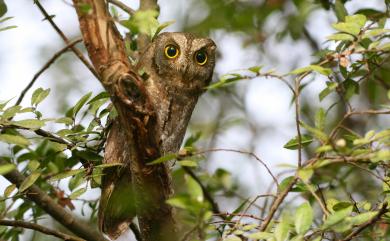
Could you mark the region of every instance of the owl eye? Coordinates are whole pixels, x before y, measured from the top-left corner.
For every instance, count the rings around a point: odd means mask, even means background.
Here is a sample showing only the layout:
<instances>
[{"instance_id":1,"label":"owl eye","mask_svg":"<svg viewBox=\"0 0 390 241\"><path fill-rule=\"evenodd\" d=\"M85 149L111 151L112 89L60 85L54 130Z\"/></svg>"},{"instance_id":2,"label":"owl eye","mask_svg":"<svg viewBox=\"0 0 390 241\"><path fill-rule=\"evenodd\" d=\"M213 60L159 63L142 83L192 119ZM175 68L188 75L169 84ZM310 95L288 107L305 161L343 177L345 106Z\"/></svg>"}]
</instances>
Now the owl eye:
<instances>
[{"instance_id":1,"label":"owl eye","mask_svg":"<svg viewBox=\"0 0 390 241\"><path fill-rule=\"evenodd\" d=\"M205 51L201 50L199 51L197 51L195 55L195 59L196 61L199 65L203 65L206 64L207 60L208 60L207 53Z\"/></svg>"},{"instance_id":2,"label":"owl eye","mask_svg":"<svg viewBox=\"0 0 390 241\"><path fill-rule=\"evenodd\" d=\"M176 58L179 54L179 50L176 46L172 45L167 45L165 48L165 54L167 57L173 59L171 58Z\"/></svg>"}]
</instances>

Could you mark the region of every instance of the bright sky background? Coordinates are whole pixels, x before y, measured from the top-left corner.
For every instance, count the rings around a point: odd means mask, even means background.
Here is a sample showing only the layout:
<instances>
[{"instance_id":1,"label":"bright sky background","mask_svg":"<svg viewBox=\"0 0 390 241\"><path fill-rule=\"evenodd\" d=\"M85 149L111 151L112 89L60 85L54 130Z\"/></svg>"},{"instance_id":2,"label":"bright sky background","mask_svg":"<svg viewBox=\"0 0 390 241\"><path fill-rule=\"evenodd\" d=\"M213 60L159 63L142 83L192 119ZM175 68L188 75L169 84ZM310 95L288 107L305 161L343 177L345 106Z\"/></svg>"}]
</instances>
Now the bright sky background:
<instances>
[{"instance_id":1,"label":"bright sky background","mask_svg":"<svg viewBox=\"0 0 390 241\"><path fill-rule=\"evenodd\" d=\"M282 163L296 164L296 152L284 149L283 146L291 137L295 136L294 113L290 104L291 94L286 86L278 80L262 78L239 84L246 91L245 104L250 116L250 122L265 134L249 143L252 133L248 129L239 126L230 129L218 137L218 147L245 150L250 146L254 146L255 153L277 173L283 169L276 166ZM65 44L46 21L42 22L42 16L31 0L22 0L16 1L6 0L9 10L6 16L15 16L8 24L17 25L18 28L0 33L0 70L2 78L0 82L0 100L6 100L12 98L16 100L22 88L26 86L33 76L53 54L52 49L61 49ZM266 69L276 68L279 73L285 73L297 67L301 67L309 64L311 60L311 48L303 42L294 42L288 39L279 44L274 41L267 41L264 47L268 57L253 55L253 51L258 51L253 47L243 49L242 44L243 37L238 34L227 34L222 31L214 31L211 36L217 43L222 58L217 62L216 73L220 75L239 69L246 68L256 65L264 65ZM100 85L80 62L69 52L67 56L74 59L71 68L73 72L70 80L65 76L56 75L56 63L51 67L49 71L40 77L32 89L42 87L46 88L51 87L52 91L49 98L42 103L40 110L48 117L59 117L58 108L62 103L56 102L56 96L61 95L65 89L57 88L59 81L74 81L79 86L66 97L69 102L73 103L87 92L92 90L95 94L103 89ZM233 172L240 181L250 188L249 193L253 196L264 192L271 180L263 167L254 160L232 153L218 153L213 155L209 167L212 171L221 166ZM54 19L67 36L73 39L79 35L78 24L74 9L68 4L70 0L58 1L41 1L48 12L57 15ZM160 22L173 20L188 13L190 19L201 19L202 15L195 11L190 11L187 0L164 1L159 1L161 8ZM331 14L320 10L311 15L310 23L307 27L317 41L323 42L326 36L334 31L328 25L337 19ZM347 3L347 9L352 12L363 5L378 9L384 9L383 1L377 0L355 0ZM314 104L318 104L317 94L326 84L321 85L311 85L307 91ZM271 33L277 29L281 16L274 15L269 21L266 28ZM197 108L209 108L211 114L215 112L216 106L202 99ZM0 179L0 194L8 184L5 179ZM180 23L176 23L167 30L172 31L180 29ZM137 9L137 1L123 1ZM24 100L23 104L28 106L31 90ZM199 111L195 111L193 119L200 119ZM98 192L86 194L97 198ZM4 147L0 147L0 151L4 151Z\"/></svg>"}]
</instances>

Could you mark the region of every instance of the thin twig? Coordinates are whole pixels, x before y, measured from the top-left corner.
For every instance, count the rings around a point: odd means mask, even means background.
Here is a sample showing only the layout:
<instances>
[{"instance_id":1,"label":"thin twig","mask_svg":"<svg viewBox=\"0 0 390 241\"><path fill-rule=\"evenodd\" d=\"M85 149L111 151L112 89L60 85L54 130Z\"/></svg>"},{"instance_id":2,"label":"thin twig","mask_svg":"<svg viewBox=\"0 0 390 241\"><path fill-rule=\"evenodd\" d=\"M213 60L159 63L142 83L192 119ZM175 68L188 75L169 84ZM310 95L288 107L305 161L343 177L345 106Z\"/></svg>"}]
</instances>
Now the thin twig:
<instances>
[{"instance_id":1,"label":"thin twig","mask_svg":"<svg viewBox=\"0 0 390 241\"><path fill-rule=\"evenodd\" d=\"M291 190L296 183L298 179L299 178L295 177L294 178L290 183L285 189L285 190L278 194L277 198L275 199L274 200L271 207L268 215L265 219L260 228L261 231L265 231L279 207L287 195Z\"/></svg>"},{"instance_id":2,"label":"thin twig","mask_svg":"<svg viewBox=\"0 0 390 241\"><path fill-rule=\"evenodd\" d=\"M73 41L68 44L63 48L54 54L45 64L34 76L32 79L25 88L24 88L15 104L15 105L19 105L22 101L24 97L27 92L33 85L40 75L46 70L63 54L69 50L69 48L71 48L78 43L82 41L82 39L78 39L74 41Z\"/></svg>"},{"instance_id":3,"label":"thin twig","mask_svg":"<svg viewBox=\"0 0 390 241\"><path fill-rule=\"evenodd\" d=\"M47 138L52 141L58 143L67 145L67 148L70 149L76 147L76 144L68 140L42 129L35 129L37 130L32 130L38 135ZM0 128L3 129L13 128L17 129L26 130L31 130L31 129L24 127L13 125L1 125L0 123Z\"/></svg>"},{"instance_id":4,"label":"thin twig","mask_svg":"<svg viewBox=\"0 0 390 241\"><path fill-rule=\"evenodd\" d=\"M311 194L312 194L317 201L322 210L325 215L325 216L329 216L330 213L329 212L326 207L326 203L321 201L323 200L318 196L310 185L310 184L305 181L301 179L301 181L303 181Z\"/></svg>"},{"instance_id":5,"label":"thin twig","mask_svg":"<svg viewBox=\"0 0 390 241\"><path fill-rule=\"evenodd\" d=\"M135 10L134 10L122 2L117 0L108 0L106 1L120 8L124 11L130 15L133 15L135 12Z\"/></svg>"},{"instance_id":6,"label":"thin twig","mask_svg":"<svg viewBox=\"0 0 390 241\"><path fill-rule=\"evenodd\" d=\"M46 20L48 20L51 25L60 36L67 45L68 43L69 45L70 41L62 31L55 23L52 18L43 7L39 1L40 0L34 0L35 3L41 12L44 16ZM84 64L91 72L97 79L101 79L100 78L98 74L94 68L84 56L80 50L73 46L72 45L71 49L76 55Z\"/></svg>"},{"instance_id":7,"label":"thin twig","mask_svg":"<svg viewBox=\"0 0 390 241\"><path fill-rule=\"evenodd\" d=\"M180 240L183 241L187 241L191 234L197 230L198 226L199 225L196 225L184 234L182 239Z\"/></svg>"},{"instance_id":8,"label":"thin twig","mask_svg":"<svg viewBox=\"0 0 390 241\"><path fill-rule=\"evenodd\" d=\"M70 235L54 230L45 227L34 223L31 223L18 220L0 220L0 226L5 226L20 227L34 230L43 233L54 236L61 239L69 241L85 241L85 239Z\"/></svg>"},{"instance_id":9,"label":"thin twig","mask_svg":"<svg viewBox=\"0 0 390 241\"><path fill-rule=\"evenodd\" d=\"M44 191L37 186L38 185L32 184L28 189L23 192L24 196L32 201L42 209L49 215L75 234L89 241L107 241L104 237L87 223L83 221L77 219L73 214L69 212L60 205L54 200ZM8 181L14 184L19 188L22 183L26 180L25 176L17 170L12 171L3 175ZM0 165L9 164L9 162L0 158Z\"/></svg>"},{"instance_id":10,"label":"thin twig","mask_svg":"<svg viewBox=\"0 0 390 241\"><path fill-rule=\"evenodd\" d=\"M250 208L261 196L259 195L255 197L246 208L243 212L243 214L246 214ZM245 215L240 215L240 216L236 222L234 226L231 230L230 233L232 233L236 230L239 225L239 224L244 216Z\"/></svg>"},{"instance_id":11,"label":"thin twig","mask_svg":"<svg viewBox=\"0 0 390 241\"><path fill-rule=\"evenodd\" d=\"M302 145L301 140L302 142L302 136L300 126L300 101L299 103L300 97L300 87L301 81L311 72L305 72L307 73L301 75L295 79L295 87L294 91L295 97L295 121L297 133L298 147L298 167L301 167L302 165Z\"/></svg>"},{"instance_id":12,"label":"thin twig","mask_svg":"<svg viewBox=\"0 0 390 241\"><path fill-rule=\"evenodd\" d=\"M265 167L267 171L270 175L277 186L278 188L279 186L279 184L277 179L274 174L273 174L269 168L257 155L252 152L245 151L232 149L220 148L212 148L214 149L202 150L192 154L195 155L200 155L209 152L216 152L221 151L230 152L234 152L242 154L246 154L254 158Z\"/></svg>"},{"instance_id":13,"label":"thin twig","mask_svg":"<svg viewBox=\"0 0 390 241\"><path fill-rule=\"evenodd\" d=\"M368 227L369 227L376 223L383 215L389 211L387 207L389 203L385 202L382 206L377 215L367 222L361 225L355 230L346 237L339 241L347 241L352 240L365 229Z\"/></svg>"}]
</instances>

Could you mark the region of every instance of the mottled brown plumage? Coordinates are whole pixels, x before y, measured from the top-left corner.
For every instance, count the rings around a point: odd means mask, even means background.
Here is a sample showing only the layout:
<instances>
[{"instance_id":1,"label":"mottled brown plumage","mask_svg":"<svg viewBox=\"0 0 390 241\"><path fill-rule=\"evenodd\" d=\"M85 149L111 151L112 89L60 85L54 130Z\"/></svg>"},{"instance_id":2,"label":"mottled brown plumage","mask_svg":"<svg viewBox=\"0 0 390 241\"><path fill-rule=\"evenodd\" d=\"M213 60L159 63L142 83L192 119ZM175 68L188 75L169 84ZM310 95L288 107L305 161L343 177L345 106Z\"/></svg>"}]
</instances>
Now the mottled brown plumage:
<instances>
[{"instance_id":1,"label":"mottled brown plumage","mask_svg":"<svg viewBox=\"0 0 390 241\"><path fill-rule=\"evenodd\" d=\"M216 44L209 38L198 38L188 33L162 33L149 45L141 56L136 69L144 78L147 93L150 97L157 119L157 123L153 131L157 139L161 155L177 152L182 142L191 115L199 96L204 92L205 88L211 80L215 62L215 54ZM101 230L112 238L116 239L123 233L136 215L131 181L131 173L126 166L120 170L106 170L102 183L102 195L99 210L99 221ZM124 162L129 153L114 153L115 146L106 146L105 163ZM108 142L118 145L124 145L120 132L119 122L114 122L109 138L113 136L119 139ZM169 46L179 51L176 57L171 57L166 53ZM204 63L200 60L207 59Z\"/></svg>"}]
</instances>

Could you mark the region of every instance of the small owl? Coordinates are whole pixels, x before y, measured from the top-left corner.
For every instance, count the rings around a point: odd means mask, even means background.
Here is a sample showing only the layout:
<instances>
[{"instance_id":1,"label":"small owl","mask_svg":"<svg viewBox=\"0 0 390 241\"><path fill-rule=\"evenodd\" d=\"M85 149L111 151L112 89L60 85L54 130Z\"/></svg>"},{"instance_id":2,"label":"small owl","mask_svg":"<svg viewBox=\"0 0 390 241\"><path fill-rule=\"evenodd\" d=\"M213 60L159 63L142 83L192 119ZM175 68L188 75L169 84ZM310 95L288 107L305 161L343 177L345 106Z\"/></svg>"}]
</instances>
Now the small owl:
<instances>
[{"instance_id":1,"label":"small owl","mask_svg":"<svg viewBox=\"0 0 390 241\"><path fill-rule=\"evenodd\" d=\"M147 93L152 101L153 107L157 117L157 123L154 130L157 135L161 155L177 152L183 140L186 129L192 113L199 96L204 92L206 86L210 83L215 65L215 55L216 45L210 38L198 38L188 33L162 33L156 37L152 43L147 47L141 56L135 70L143 76ZM135 215L134 198L130 175L128 167L121 170L107 170L102 180L102 195L99 210L99 217L100 229L114 239L120 236L128 227ZM122 140L110 141L111 145L106 147L106 153L112 153L104 158L106 163L123 162L126 158L126 153L115 153L115 145L123 145ZM119 122L115 121L109 133L116 137L120 136L121 132Z\"/></svg>"},{"instance_id":2,"label":"small owl","mask_svg":"<svg viewBox=\"0 0 390 241\"><path fill-rule=\"evenodd\" d=\"M158 123L157 130L160 134L160 138L159 142L162 155L178 151L184 136L187 125L199 96L204 92L206 86L210 83L215 65L215 55L216 45L210 38L197 38L193 35L189 33L172 32L174 33L161 33L146 50L142 56L137 66L138 71L146 74L146 89L152 100L154 109L157 113Z\"/></svg>"}]
</instances>

